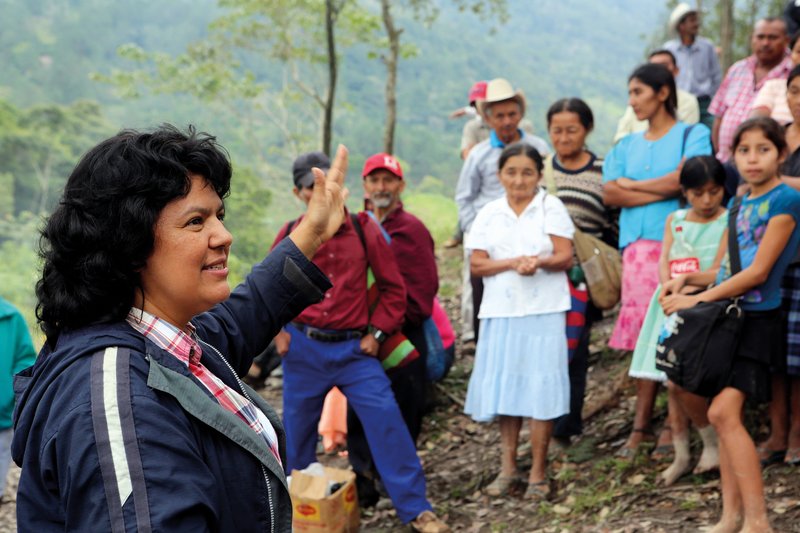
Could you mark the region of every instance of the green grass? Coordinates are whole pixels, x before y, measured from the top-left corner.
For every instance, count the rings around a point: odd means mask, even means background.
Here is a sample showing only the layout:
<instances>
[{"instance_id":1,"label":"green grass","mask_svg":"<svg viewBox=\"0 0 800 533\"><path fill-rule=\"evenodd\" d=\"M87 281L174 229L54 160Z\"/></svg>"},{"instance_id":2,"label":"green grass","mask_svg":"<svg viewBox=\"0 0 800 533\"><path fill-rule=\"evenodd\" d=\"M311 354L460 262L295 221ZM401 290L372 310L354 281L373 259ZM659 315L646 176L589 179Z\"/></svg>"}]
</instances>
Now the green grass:
<instances>
[{"instance_id":1,"label":"green grass","mask_svg":"<svg viewBox=\"0 0 800 533\"><path fill-rule=\"evenodd\" d=\"M457 224L457 208L453 199L439 194L427 193L408 193L403 196L403 203L406 210L421 219L433 236L435 243L439 245L452 236Z\"/></svg>"}]
</instances>

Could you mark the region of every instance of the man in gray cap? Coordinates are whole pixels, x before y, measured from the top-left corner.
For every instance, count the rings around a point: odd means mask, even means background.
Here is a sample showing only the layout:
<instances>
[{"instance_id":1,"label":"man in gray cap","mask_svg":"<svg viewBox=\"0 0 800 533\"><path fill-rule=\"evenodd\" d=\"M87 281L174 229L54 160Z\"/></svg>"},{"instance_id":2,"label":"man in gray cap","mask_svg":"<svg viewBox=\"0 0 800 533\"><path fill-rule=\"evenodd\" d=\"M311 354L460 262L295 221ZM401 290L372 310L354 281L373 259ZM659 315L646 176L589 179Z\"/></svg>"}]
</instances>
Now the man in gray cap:
<instances>
[{"instance_id":1,"label":"man in gray cap","mask_svg":"<svg viewBox=\"0 0 800 533\"><path fill-rule=\"evenodd\" d=\"M528 144L537 149L543 157L551 152L545 140L519 129L519 125L525 113L526 102L522 91L514 90L510 82L501 77L488 81L485 100L478 102L478 110L491 129L489 138L477 144L469 153L463 165L457 184L455 198L458 208L459 222L464 233L468 233L478 211L489 202L502 196L506 193L497 176L497 166L501 152L508 145L519 142ZM468 279L472 289L472 313L470 318L465 308L467 298L462 291L462 318L464 329L468 331L470 324L474 332L474 338L477 342L478 330L478 322L477 317L482 297L482 278L469 276L469 251L465 250L464 288L467 289Z\"/></svg>"},{"instance_id":2,"label":"man in gray cap","mask_svg":"<svg viewBox=\"0 0 800 533\"><path fill-rule=\"evenodd\" d=\"M678 88L693 94L697 97L700 110L700 122L711 128L713 124L714 117L708 111L711 100L719 87L722 79L722 73L715 47L708 39L699 36L700 21L697 9L691 7L686 3L679 3L670 15L669 28L677 37L665 43L663 47L673 53L676 59L679 72L676 78Z\"/></svg>"}]
</instances>

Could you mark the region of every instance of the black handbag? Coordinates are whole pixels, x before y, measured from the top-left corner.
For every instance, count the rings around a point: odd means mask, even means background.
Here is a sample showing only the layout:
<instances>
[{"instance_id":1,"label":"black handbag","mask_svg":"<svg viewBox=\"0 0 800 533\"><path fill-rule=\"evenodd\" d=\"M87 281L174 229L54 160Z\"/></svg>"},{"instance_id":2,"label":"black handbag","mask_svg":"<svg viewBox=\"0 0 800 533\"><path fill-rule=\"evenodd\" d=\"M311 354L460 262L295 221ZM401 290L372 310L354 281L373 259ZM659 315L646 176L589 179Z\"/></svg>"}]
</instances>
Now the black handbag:
<instances>
[{"instance_id":1,"label":"black handbag","mask_svg":"<svg viewBox=\"0 0 800 533\"><path fill-rule=\"evenodd\" d=\"M737 298L711 302L702 302L666 317L656 348L656 368L665 372L669 379L687 391L706 397L712 397L719 393L728 383L732 369L733 360L744 321L744 313ZM728 236L729 257L732 276L740 271L741 266L736 229L736 219L741 203L741 197L737 197L729 213Z\"/></svg>"}]
</instances>

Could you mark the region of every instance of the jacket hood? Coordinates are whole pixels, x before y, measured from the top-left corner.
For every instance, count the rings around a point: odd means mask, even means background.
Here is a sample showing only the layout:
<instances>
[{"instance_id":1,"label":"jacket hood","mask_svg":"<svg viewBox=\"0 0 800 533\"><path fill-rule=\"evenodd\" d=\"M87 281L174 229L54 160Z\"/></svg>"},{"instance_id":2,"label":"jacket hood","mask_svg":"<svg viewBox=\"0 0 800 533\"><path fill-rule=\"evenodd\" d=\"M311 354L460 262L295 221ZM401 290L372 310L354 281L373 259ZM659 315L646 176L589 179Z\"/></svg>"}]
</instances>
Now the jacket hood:
<instances>
[{"instance_id":1,"label":"jacket hood","mask_svg":"<svg viewBox=\"0 0 800 533\"><path fill-rule=\"evenodd\" d=\"M14 434L11 448L13 460L18 464L22 464L27 438L33 429L35 416L40 407L50 410L50 398L54 391L49 390L54 381L72 364L99 351L112 346L130 348L145 353L145 339L125 322L112 324L102 324L61 333L54 349L50 349L47 344L41 350L34 365L14 376L14 390L16 401L14 412Z\"/></svg>"}]
</instances>

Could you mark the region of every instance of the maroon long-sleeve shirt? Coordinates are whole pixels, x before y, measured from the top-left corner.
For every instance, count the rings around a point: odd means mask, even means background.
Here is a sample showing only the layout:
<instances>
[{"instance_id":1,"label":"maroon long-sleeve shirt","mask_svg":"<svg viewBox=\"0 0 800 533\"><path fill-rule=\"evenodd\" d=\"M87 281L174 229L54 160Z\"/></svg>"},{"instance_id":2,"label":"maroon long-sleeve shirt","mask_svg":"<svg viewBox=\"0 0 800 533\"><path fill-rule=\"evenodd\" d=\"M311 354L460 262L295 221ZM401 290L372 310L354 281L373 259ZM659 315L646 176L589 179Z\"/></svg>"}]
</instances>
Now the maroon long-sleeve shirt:
<instances>
[{"instance_id":1,"label":"maroon long-sleeve shirt","mask_svg":"<svg viewBox=\"0 0 800 533\"><path fill-rule=\"evenodd\" d=\"M345 222L333 238L321 245L312 259L313 263L328 277L333 287L326 292L324 300L305 309L295 320L300 323L323 329L348 330L364 329L369 324L386 333L391 333L399 329L403 322L406 309L406 288L393 254L376 223L362 212L357 216L362 226L366 244L366 250L352 223L351 216L347 214ZM380 296L376 307L370 318L368 311L366 271L368 264L372 269ZM287 234L288 222L279 231L272 246L274 248Z\"/></svg>"},{"instance_id":2,"label":"maroon long-sleeve shirt","mask_svg":"<svg viewBox=\"0 0 800 533\"><path fill-rule=\"evenodd\" d=\"M404 210L402 204L386 215L382 222L383 227L392 238L390 246L405 282L407 297L407 306L405 316L406 323L415 326L420 324L432 314L433 301L438 291L439 283L432 236L426 227L418 218Z\"/></svg>"}]
</instances>

